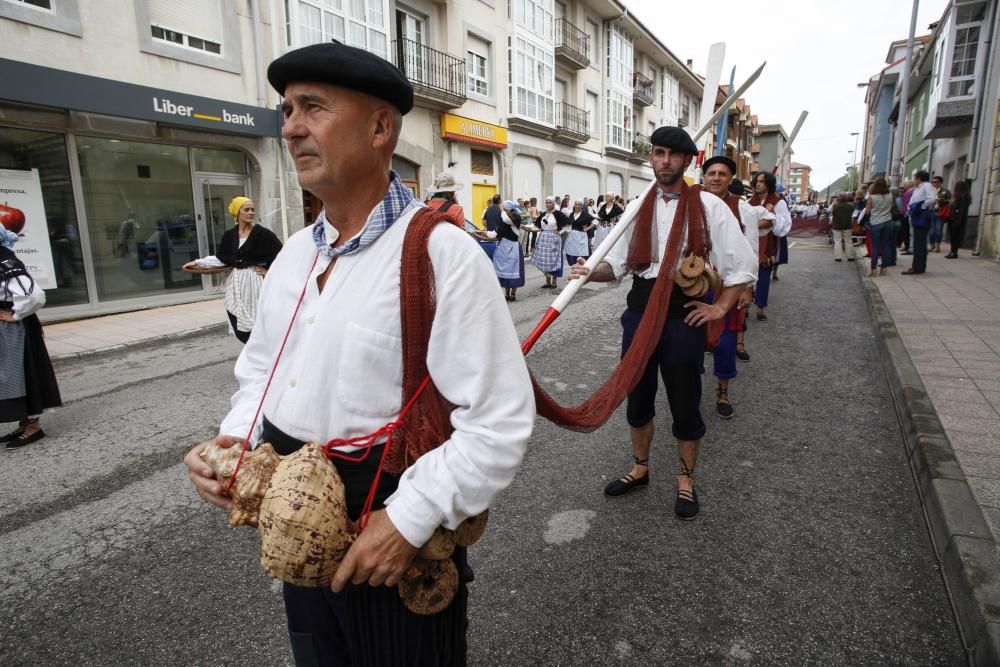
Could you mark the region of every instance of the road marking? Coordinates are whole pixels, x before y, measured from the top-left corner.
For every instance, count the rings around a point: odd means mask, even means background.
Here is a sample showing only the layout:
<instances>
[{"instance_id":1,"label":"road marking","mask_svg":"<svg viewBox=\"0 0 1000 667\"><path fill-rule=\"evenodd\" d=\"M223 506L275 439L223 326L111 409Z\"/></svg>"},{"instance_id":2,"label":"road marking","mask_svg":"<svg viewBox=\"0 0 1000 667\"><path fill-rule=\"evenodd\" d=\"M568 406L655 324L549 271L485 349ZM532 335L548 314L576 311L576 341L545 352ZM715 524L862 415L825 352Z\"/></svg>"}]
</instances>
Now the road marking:
<instances>
[{"instance_id":1,"label":"road marking","mask_svg":"<svg viewBox=\"0 0 1000 667\"><path fill-rule=\"evenodd\" d=\"M545 542L551 544L565 544L575 540L582 539L590 531L590 523L596 516L596 512L589 510L572 510L554 514L548 521L548 527L543 536Z\"/></svg>"}]
</instances>

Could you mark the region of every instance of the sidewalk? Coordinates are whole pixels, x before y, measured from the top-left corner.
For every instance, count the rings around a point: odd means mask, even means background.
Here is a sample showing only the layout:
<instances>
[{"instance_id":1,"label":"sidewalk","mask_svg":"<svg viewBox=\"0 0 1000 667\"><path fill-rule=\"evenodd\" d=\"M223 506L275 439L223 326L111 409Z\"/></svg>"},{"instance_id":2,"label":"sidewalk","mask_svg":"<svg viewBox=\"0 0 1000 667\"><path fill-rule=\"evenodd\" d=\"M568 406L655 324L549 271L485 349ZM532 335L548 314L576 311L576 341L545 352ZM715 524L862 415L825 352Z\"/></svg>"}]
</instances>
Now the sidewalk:
<instances>
[{"instance_id":1,"label":"sidewalk","mask_svg":"<svg viewBox=\"0 0 1000 667\"><path fill-rule=\"evenodd\" d=\"M953 261L940 254L930 254L926 274L915 276L900 275L911 264L906 256L884 277L862 279L879 335L879 345L908 451L908 455L930 533L959 622L963 639L972 664L996 664L1000 659L1000 421L1000 263L975 257L966 251ZM858 262L865 276L868 259Z\"/></svg>"},{"instance_id":2,"label":"sidewalk","mask_svg":"<svg viewBox=\"0 0 1000 667\"><path fill-rule=\"evenodd\" d=\"M185 304L44 325L45 341L51 358L55 360L79 357L102 352L122 349L128 346L191 335L215 329L221 330L227 326L227 317L222 299Z\"/></svg>"}]
</instances>

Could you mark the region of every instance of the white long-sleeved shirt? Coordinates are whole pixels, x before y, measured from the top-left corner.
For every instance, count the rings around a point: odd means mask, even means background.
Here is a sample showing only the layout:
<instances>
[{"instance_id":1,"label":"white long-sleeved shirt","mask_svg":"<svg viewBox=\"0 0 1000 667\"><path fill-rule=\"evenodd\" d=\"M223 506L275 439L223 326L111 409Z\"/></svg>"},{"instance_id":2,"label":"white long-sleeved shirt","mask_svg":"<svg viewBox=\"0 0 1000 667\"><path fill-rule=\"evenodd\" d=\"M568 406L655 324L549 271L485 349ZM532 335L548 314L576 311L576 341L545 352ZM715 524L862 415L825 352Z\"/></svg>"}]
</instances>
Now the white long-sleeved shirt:
<instances>
[{"instance_id":1,"label":"white long-sleeved shirt","mask_svg":"<svg viewBox=\"0 0 1000 667\"><path fill-rule=\"evenodd\" d=\"M726 287L744 284L753 285L757 279L758 261L751 244L744 235L728 206L721 198L703 191L701 197L712 242L711 261L720 275ZM656 251L656 258L662 258L677 206L677 200L667 202L657 196L654 214L659 247ZM630 242L635 228L633 224L622 236L610 250L604 260L610 265L617 280L624 276ZM640 197L629 204L619 224L637 215L642 202ZM656 260L638 276L645 278L654 278L659 274L660 261ZM684 257L687 245L686 234L682 243L680 258Z\"/></svg>"},{"instance_id":2,"label":"white long-sleeved shirt","mask_svg":"<svg viewBox=\"0 0 1000 667\"><path fill-rule=\"evenodd\" d=\"M394 222L376 242L356 253L339 256L321 293L315 280L328 268L331 259L321 254L313 270L308 270L317 254L310 227L292 236L271 267L261 293L254 332L234 367L239 389L232 399L232 409L220 425L220 434L245 438L303 285L307 284L305 295L261 412L283 432L306 442L367 435L397 418L402 406L402 346L399 292L401 246L413 209ZM440 524L450 528L486 509L499 491L509 485L520 463L534 423L535 409L531 384L515 330L497 284L493 266L477 244L457 227L441 224L430 234L429 247L436 289L436 308L426 363L439 392L456 407L450 418L455 431L447 442L423 456L402 474L398 489L386 502L388 517L413 546L423 545ZM336 239L336 231L330 226L327 239Z\"/></svg>"},{"instance_id":3,"label":"white long-sleeved shirt","mask_svg":"<svg viewBox=\"0 0 1000 667\"><path fill-rule=\"evenodd\" d=\"M909 205L920 204L922 209L932 209L936 201L937 196L935 190L929 182L922 182L915 189L909 201Z\"/></svg>"},{"instance_id":4,"label":"white long-sleeved shirt","mask_svg":"<svg viewBox=\"0 0 1000 667\"><path fill-rule=\"evenodd\" d=\"M775 236L781 238L787 236L791 229L792 225L792 218L789 208L784 200L779 200L774 207L775 220L772 230Z\"/></svg>"},{"instance_id":5,"label":"white long-sleeved shirt","mask_svg":"<svg viewBox=\"0 0 1000 667\"><path fill-rule=\"evenodd\" d=\"M0 301L9 299L12 304L12 311L15 321L21 321L40 310L46 304L46 296L44 290L26 276L17 276L6 281L0 285Z\"/></svg>"},{"instance_id":6,"label":"white long-sleeved shirt","mask_svg":"<svg viewBox=\"0 0 1000 667\"><path fill-rule=\"evenodd\" d=\"M758 227L760 220L775 220L774 214L769 212L762 206L753 206L741 197L738 204L741 220L744 226L744 234L754 253L755 259L759 255L759 237L765 235L770 230L766 229L761 229Z\"/></svg>"}]
</instances>

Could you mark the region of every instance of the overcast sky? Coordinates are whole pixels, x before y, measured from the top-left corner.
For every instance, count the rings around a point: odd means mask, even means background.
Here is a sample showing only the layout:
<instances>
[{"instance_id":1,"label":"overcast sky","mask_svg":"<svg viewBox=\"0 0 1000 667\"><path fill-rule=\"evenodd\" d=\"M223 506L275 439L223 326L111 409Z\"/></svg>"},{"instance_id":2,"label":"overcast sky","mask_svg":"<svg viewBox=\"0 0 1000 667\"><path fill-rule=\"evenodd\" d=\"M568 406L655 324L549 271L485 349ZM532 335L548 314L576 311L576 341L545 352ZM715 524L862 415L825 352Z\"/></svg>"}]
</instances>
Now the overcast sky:
<instances>
[{"instance_id":1,"label":"overcast sky","mask_svg":"<svg viewBox=\"0 0 1000 667\"><path fill-rule=\"evenodd\" d=\"M766 2L734 1L624 0L634 15L683 61L693 58L695 71L704 76L709 47L713 42L726 42L726 58L722 77L725 84L735 64L737 86L764 60L769 64L745 96L760 124L781 124L789 134L803 108L810 112L793 147L795 160L813 167L810 186L818 190L843 174L856 143L850 132L863 132L865 111L864 89L856 87L883 68L891 40L907 38L912 6L911 0L770 0ZM940 18L948 0L920 0L916 35L926 34L928 25ZM859 135L858 152L864 138Z\"/></svg>"}]
</instances>

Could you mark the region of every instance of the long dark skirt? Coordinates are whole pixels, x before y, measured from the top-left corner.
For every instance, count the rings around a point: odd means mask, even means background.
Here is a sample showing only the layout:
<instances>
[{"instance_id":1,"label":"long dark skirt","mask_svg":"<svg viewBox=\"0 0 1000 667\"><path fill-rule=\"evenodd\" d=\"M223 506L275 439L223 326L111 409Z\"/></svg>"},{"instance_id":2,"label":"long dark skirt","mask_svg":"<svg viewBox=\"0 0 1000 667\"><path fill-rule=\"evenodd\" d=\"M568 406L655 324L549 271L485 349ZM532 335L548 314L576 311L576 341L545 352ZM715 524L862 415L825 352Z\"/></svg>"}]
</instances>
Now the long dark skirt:
<instances>
[{"instance_id":1,"label":"long dark skirt","mask_svg":"<svg viewBox=\"0 0 1000 667\"><path fill-rule=\"evenodd\" d=\"M53 367L44 342L41 323L34 314L21 321L25 329L24 344L24 364L25 396L0 400L0 423L21 421L30 416L41 414L45 409L62 406L61 398Z\"/></svg>"}]
</instances>

